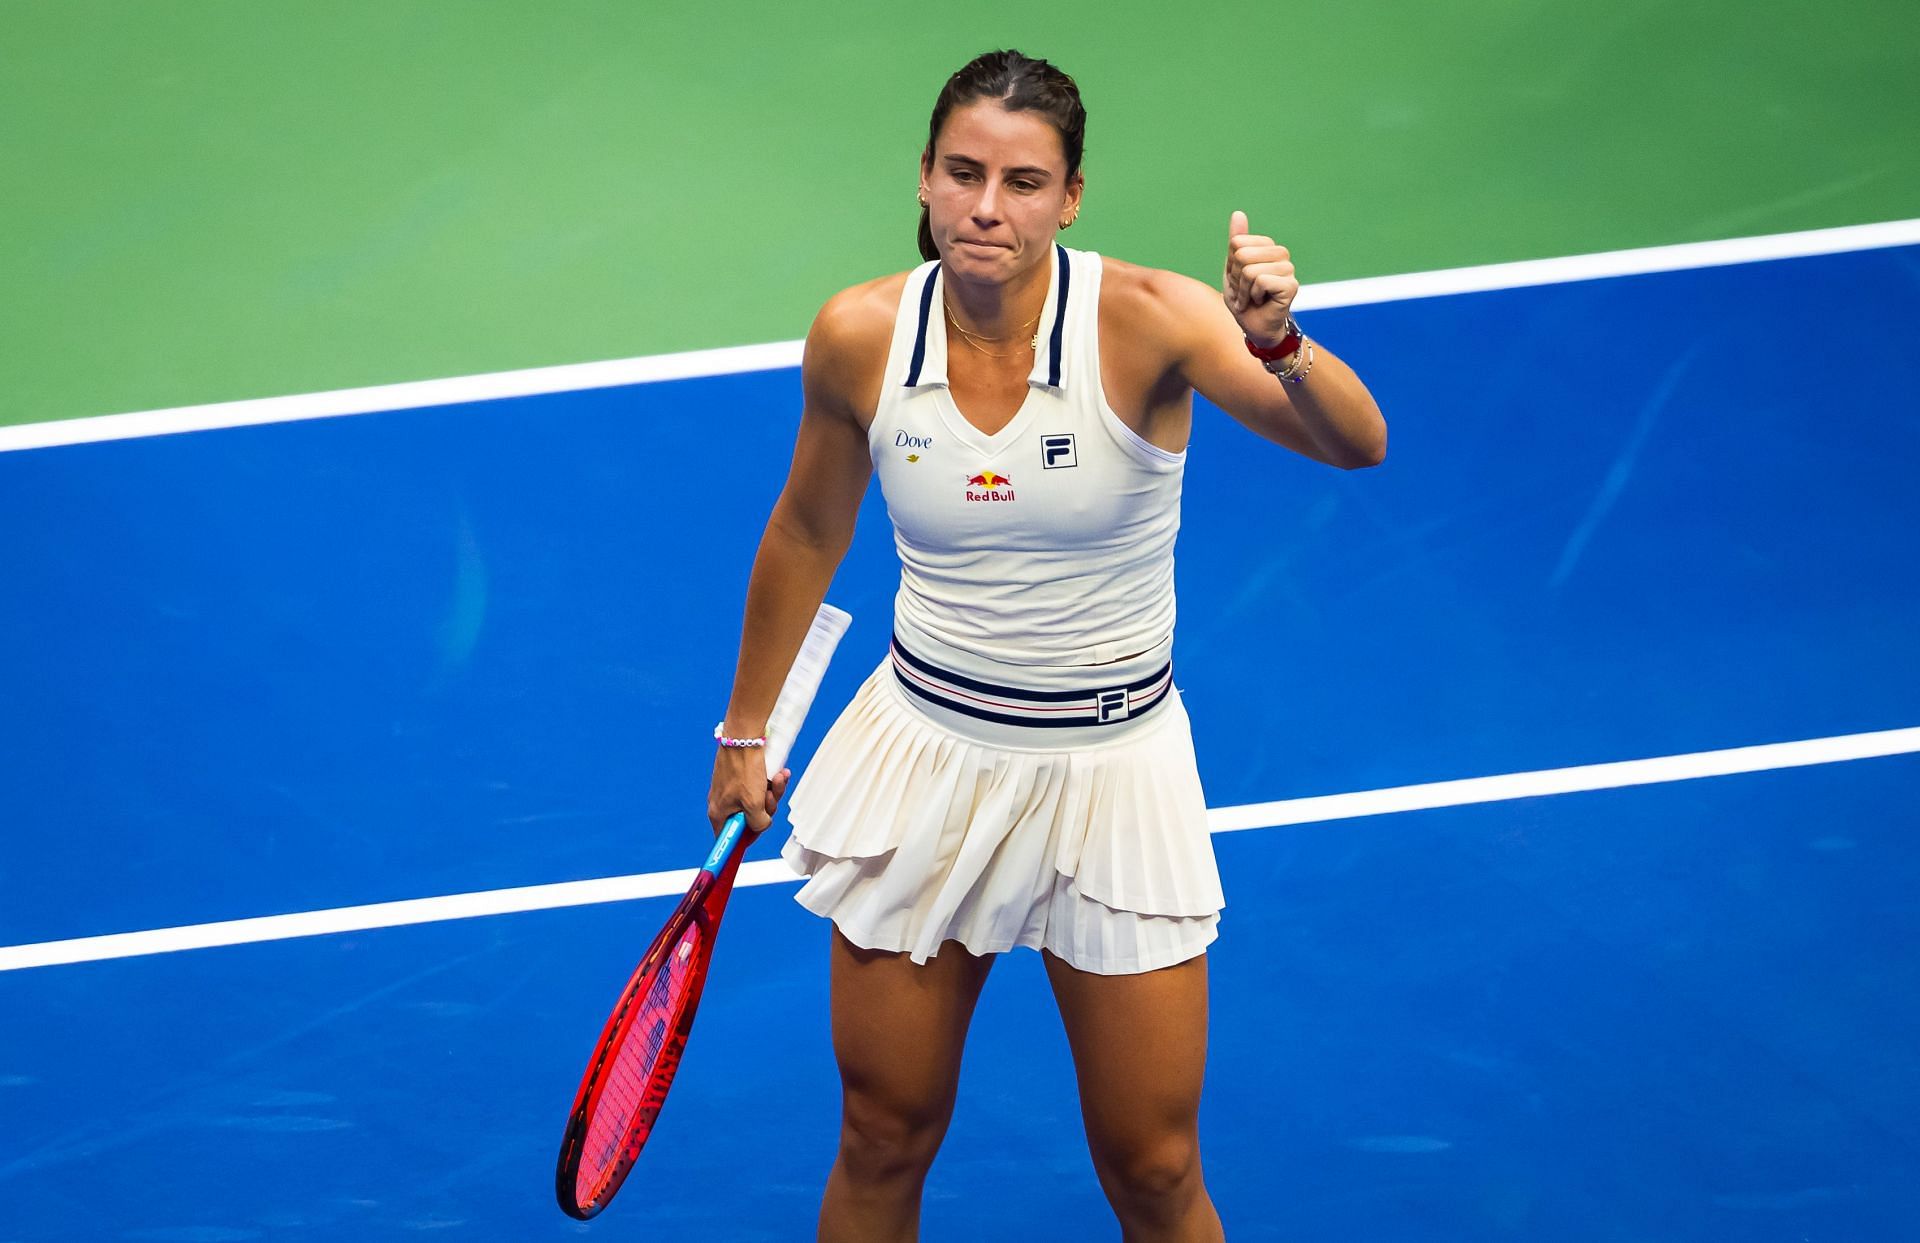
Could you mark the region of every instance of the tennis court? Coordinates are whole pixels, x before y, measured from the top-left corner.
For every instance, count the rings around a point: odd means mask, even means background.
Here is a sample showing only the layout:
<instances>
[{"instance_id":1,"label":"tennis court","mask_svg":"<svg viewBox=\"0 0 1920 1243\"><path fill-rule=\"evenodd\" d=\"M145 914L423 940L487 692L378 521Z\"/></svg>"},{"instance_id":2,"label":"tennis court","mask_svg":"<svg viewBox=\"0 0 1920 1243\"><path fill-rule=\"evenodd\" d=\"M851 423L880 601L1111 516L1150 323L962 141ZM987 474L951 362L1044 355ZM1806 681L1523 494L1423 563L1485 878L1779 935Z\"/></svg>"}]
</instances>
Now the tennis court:
<instances>
[{"instance_id":1,"label":"tennis court","mask_svg":"<svg viewBox=\"0 0 1920 1243\"><path fill-rule=\"evenodd\" d=\"M1845 231L1723 229L1753 245L1611 252L1586 262L1307 287L1300 314L1367 379L1393 429L1387 464L1346 474L1293 457L1197 402L1180 547L1176 679L1192 715L1228 901L1211 959L1214 1022L1202 1129L1209 1189L1233 1240L1888 1241L1920 1229L1920 658L1915 327L1920 221ZM619 1202L588 1226L553 1207L552 1164L568 1102L607 1005L710 841L702 814L716 708L732 673L748 560L791 448L798 353L779 344L598 366L0 428L0 1243L472 1238L808 1239L836 1138L839 1090L826 1033L826 925L798 907L776 853L784 818L749 853L674 1097ZM1037 955L1001 959L972 1028L957 1115L927 1188L926 1240L1113 1238L1081 1133L1070 1062ZM884 510L875 496L829 598L855 617L793 758L799 778L825 724L884 652L897 573ZM437 373L342 375L336 388Z\"/></svg>"}]
</instances>

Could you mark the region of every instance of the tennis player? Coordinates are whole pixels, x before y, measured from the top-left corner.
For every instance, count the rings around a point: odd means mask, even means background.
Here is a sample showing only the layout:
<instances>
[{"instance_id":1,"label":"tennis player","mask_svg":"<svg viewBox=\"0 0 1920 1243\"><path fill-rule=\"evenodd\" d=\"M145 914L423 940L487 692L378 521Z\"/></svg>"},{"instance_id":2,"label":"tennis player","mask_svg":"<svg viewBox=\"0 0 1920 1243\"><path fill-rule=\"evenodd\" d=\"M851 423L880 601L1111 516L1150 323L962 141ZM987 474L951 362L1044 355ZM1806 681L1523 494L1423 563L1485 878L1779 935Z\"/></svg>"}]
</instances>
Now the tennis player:
<instances>
[{"instance_id":1,"label":"tennis player","mask_svg":"<svg viewBox=\"0 0 1920 1243\"><path fill-rule=\"evenodd\" d=\"M739 662L708 799L714 825L739 808L764 829L787 777L770 786L756 747L784 675L850 541L869 474L878 471L902 566L889 651L821 742L792 799L784 857L808 878L797 901L831 921L831 1032L844 1087L840 1150L825 1187L818 1237L838 1243L916 1238L923 1182L949 1123L969 1018L995 955L1023 945L1041 951L1073 1054L1092 1163L1128 1241L1222 1239L1222 1227L1203 1183L1197 1124L1207 1032L1207 951L1223 902L1186 713L1173 683L1174 546L1194 390L1261 436L1316 461L1349 470L1384 460L1386 424L1362 381L1289 314L1299 286L1289 252L1231 212L1221 288L1060 244L1082 210L1085 113L1074 81L1049 63L1004 50L981 56L951 76L936 101L919 170L921 266L845 289L826 302L807 336L802 373L804 404L789 478L769 520L751 572Z\"/></svg>"}]
</instances>

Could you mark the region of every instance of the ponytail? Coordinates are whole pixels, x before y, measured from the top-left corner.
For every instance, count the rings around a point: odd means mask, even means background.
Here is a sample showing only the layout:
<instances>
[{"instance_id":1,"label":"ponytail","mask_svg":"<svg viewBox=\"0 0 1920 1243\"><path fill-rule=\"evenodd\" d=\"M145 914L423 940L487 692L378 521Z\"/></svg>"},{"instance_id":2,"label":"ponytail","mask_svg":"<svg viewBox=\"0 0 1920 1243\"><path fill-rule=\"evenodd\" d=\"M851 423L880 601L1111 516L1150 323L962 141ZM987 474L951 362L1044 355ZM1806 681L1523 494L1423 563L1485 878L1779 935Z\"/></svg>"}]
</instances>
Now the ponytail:
<instances>
[{"instance_id":1,"label":"ponytail","mask_svg":"<svg viewBox=\"0 0 1920 1243\"><path fill-rule=\"evenodd\" d=\"M923 260L938 260L939 253L933 239L930 224L930 210L923 205L918 230L918 244Z\"/></svg>"}]
</instances>

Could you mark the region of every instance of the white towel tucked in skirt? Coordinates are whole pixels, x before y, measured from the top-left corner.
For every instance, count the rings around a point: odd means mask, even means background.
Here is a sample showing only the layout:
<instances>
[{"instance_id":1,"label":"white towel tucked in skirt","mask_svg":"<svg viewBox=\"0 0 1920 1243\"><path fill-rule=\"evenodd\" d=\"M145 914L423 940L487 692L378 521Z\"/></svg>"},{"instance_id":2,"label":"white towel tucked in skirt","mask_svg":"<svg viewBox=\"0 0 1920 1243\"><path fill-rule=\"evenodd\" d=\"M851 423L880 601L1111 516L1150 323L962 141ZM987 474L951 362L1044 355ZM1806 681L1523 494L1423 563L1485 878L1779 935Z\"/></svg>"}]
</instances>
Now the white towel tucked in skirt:
<instances>
[{"instance_id":1,"label":"white towel tucked in skirt","mask_svg":"<svg viewBox=\"0 0 1920 1243\"><path fill-rule=\"evenodd\" d=\"M884 659L831 728L789 798L792 833L781 855L808 880L796 898L863 948L903 951L922 964L951 939L978 955L1043 946L1079 969L1104 974L1139 973L1187 960L1213 942L1223 900L1187 718L1176 690L1139 720L1123 723L1095 742L1047 747L1047 731L973 721L909 697Z\"/></svg>"}]
</instances>

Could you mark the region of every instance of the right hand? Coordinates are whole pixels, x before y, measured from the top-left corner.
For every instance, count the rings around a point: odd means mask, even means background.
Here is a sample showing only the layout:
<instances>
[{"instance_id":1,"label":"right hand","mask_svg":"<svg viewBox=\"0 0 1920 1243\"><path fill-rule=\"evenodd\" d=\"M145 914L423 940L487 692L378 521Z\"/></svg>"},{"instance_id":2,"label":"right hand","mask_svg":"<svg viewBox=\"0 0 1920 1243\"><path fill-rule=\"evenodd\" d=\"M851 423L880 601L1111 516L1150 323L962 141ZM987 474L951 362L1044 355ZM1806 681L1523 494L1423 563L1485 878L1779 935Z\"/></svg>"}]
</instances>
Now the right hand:
<instances>
[{"instance_id":1,"label":"right hand","mask_svg":"<svg viewBox=\"0 0 1920 1243\"><path fill-rule=\"evenodd\" d=\"M1291 306L1301 288L1287 248L1277 245L1272 237L1251 234L1246 213L1235 210L1230 217L1228 254L1223 271L1223 295L1227 306L1246 335L1260 345L1274 345L1286 336Z\"/></svg>"},{"instance_id":2,"label":"right hand","mask_svg":"<svg viewBox=\"0 0 1920 1243\"><path fill-rule=\"evenodd\" d=\"M724 822L737 811L746 811L748 834L757 834L767 828L791 777L790 769L783 769L769 781L766 773L764 753L761 749L719 747L717 751L708 804L708 815L713 832L717 836Z\"/></svg>"}]
</instances>

